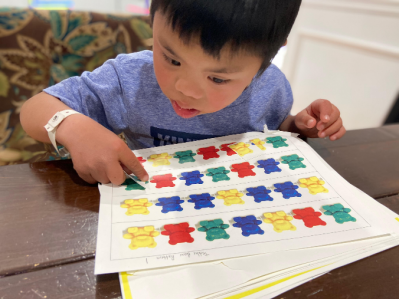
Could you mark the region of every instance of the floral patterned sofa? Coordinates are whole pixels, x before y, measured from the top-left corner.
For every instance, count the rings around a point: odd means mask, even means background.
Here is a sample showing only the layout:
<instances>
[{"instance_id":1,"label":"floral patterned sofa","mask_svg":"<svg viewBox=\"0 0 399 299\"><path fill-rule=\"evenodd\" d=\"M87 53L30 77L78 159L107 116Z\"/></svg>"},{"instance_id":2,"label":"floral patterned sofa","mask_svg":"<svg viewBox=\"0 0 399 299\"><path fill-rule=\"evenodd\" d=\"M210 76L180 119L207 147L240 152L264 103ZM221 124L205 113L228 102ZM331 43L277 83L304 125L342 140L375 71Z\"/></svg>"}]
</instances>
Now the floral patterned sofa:
<instances>
[{"instance_id":1,"label":"floral patterned sofa","mask_svg":"<svg viewBox=\"0 0 399 299\"><path fill-rule=\"evenodd\" d=\"M89 12L69 11L54 11L8 8L0 8L0 165L60 159L54 150L52 146L35 141L25 133L20 124L19 115L22 104L32 96L38 93L43 89L59 82L68 77L79 75L86 70L91 71L101 65L107 60L115 57L119 54L138 51L150 48L152 40L152 33L149 23L149 18L142 16L124 16Z\"/></svg>"}]
</instances>

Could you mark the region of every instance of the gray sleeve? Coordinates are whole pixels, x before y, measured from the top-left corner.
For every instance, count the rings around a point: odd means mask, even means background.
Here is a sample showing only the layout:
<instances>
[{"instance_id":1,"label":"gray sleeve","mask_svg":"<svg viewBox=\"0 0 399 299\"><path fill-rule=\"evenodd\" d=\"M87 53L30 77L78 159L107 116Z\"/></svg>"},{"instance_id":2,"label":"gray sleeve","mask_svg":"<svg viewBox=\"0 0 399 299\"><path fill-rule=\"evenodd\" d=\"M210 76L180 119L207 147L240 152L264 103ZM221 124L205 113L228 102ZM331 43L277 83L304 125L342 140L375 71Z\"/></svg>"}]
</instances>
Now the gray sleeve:
<instances>
[{"instance_id":1,"label":"gray sleeve","mask_svg":"<svg viewBox=\"0 0 399 299\"><path fill-rule=\"evenodd\" d=\"M64 103L72 109L77 111L91 118L112 131L118 134L123 131L126 127L123 115L124 115L123 91L120 83L118 71L118 65L122 59L123 54L114 59L108 60L105 64L91 72L86 71L79 77L71 77L55 85L45 89L44 91L49 94L60 99Z\"/></svg>"}]
</instances>

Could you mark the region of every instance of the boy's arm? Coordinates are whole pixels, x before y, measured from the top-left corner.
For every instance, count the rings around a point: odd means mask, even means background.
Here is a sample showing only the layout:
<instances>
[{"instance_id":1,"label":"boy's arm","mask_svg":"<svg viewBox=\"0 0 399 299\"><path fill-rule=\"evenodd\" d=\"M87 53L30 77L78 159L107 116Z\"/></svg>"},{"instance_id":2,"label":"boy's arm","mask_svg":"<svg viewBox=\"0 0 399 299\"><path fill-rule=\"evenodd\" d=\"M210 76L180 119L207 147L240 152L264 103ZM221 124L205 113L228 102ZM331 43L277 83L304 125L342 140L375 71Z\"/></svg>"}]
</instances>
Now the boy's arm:
<instances>
[{"instance_id":1,"label":"boy's arm","mask_svg":"<svg viewBox=\"0 0 399 299\"><path fill-rule=\"evenodd\" d=\"M22 107L20 115L20 120L23 127L27 134L33 138L41 142L50 143L47 131L44 127L50 119L56 112L64 110L72 109L66 105L62 102L56 98L44 92L41 92L28 100ZM71 121L72 118L78 117L83 115L76 114L70 116L63 121L59 126L57 132L57 140L59 140L60 136L65 124Z\"/></svg>"},{"instance_id":2,"label":"boy's arm","mask_svg":"<svg viewBox=\"0 0 399 299\"><path fill-rule=\"evenodd\" d=\"M342 137L346 132L341 118L339 109L327 100L320 99L313 102L306 108L294 116L290 115L286 118L280 126L278 130L298 133L307 137L315 138L319 137L321 138L328 137L332 140L336 140Z\"/></svg>"},{"instance_id":3,"label":"boy's arm","mask_svg":"<svg viewBox=\"0 0 399 299\"><path fill-rule=\"evenodd\" d=\"M148 175L135 156L127 146L118 136L90 118L82 114L74 114L63 120L57 129L56 140L67 148L71 154L75 169L82 178L90 183L100 182L107 183L121 184L125 178L121 164L123 164L134 173L143 181L148 181ZM26 132L33 138L46 143L50 142L47 132L44 127L50 119L56 112L68 109L71 109L58 99L46 93L42 92L28 100L22 107L20 116L22 125Z\"/></svg>"}]
</instances>

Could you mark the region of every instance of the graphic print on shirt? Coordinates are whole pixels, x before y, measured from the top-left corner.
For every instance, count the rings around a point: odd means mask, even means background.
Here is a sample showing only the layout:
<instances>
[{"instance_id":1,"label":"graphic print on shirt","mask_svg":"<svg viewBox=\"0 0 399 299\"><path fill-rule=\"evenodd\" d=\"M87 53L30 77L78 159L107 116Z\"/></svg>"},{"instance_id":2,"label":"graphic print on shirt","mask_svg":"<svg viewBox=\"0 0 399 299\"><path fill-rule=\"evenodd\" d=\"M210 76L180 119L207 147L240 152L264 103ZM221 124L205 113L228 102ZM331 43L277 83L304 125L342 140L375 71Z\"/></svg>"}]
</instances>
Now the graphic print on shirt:
<instances>
[{"instance_id":1,"label":"graphic print on shirt","mask_svg":"<svg viewBox=\"0 0 399 299\"><path fill-rule=\"evenodd\" d=\"M174 144L200 140L219 137L218 135L210 135L196 134L177 131L164 129L159 128L151 126L150 129L150 134L154 139L154 146L161 146L170 144Z\"/></svg>"}]
</instances>

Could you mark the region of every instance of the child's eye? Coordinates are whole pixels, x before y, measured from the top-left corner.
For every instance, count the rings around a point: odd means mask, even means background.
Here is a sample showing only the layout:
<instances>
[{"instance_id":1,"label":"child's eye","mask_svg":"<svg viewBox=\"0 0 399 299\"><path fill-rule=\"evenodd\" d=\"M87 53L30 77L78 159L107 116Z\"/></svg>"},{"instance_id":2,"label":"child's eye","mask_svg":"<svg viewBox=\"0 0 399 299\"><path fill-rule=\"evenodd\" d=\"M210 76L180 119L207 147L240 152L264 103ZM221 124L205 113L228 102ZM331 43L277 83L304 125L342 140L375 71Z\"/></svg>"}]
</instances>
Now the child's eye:
<instances>
[{"instance_id":1,"label":"child's eye","mask_svg":"<svg viewBox=\"0 0 399 299\"><path fill-rule=\"evenodd\" d=\"M180 62L177 61L170 58L163 53L162 54L163 56L166 61L175 66L180 66Z\"/></svg>"},{"instance_id":2,"label":"child's eye","mask_svg":"<svg viewBox=\"0 0 399 299\"><path fill-rule=\"evenodd\" d=\"M214 77L209 77L210 80L213 80L211 81L217 84L223 84L228 82L230 80L226 80Z\"/></svg>"}]
</instances>

